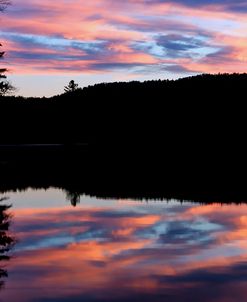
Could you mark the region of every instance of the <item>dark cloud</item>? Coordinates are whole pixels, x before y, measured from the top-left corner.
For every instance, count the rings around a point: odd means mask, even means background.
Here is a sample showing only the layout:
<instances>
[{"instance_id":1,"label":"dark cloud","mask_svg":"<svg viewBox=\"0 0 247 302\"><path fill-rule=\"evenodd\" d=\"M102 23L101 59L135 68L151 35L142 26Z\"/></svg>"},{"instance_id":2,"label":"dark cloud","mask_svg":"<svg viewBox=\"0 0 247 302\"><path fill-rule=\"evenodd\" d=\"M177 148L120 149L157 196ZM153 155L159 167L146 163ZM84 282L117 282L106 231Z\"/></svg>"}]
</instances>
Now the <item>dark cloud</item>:
<instances>
[{"instance_id":1,"label":"dark cloud","mask_svg":"<svg viewBox=\"0 0 247 302\"><path fill-rule=\"evenodd\" d=\"M170 72L174 74L189 74L198 73L201 71L192 70L188 68L187 68L181 64L145 64L147 65L142 64L141 66L136 66L137 68L137 73L146 75L154 73L162 73L167 74L165 73Z\"/></svg>"},{"instance_id":2,"label":"dark cloud","mask_svg":"<svg viewBox=\"0 0 247 302\"><path fill-rule=\"evenodd\" d=\"M203 42L199 39L192 37L188 37L176 34L170 34L168 35L163 35L158 37L156 41L157 41L157 45L161 46L166 49L174 51L185 51L205 46L205 42Z\"/></svg>"},{"instance_id":3,"label":"dark cloud","mask_svg":"<svg viewBox=\"0 0 247 302\"><path fill-rule=\"evenodd\" d=\"M98 63L90 64L89 67L94 70L116 70L127 69L142 66L146 65L145 64L137 63L122 63L118 62L100 63L100 62Z\"/></svg>"},{"instance_id":4,"label":"dark cloud","mask_svg":"<svg viewBox=\"0 0 247 302\"><path fill-rule=\"evenodd\" d=\"M186 74L199 73L199 71L194 71L187 68L181 65L177 64L170 64L172 65L168 65L164 68L165 70L175 74Z\"/></svg>"},{"instance_id":5,"label":"dark cloud","mask_svg":"<svg viewBox=\"0 0 247 302\"><path fill-rule=\"evenodd\" d=\"M193 57L193 51L195 51L203 47L208 47L208 44L200 38L190 37L177 34L169 34L167 35L161 35L157 37L156 42L158 46L162 47L165 52L167 57L173 58L186 57Z\"/></svg>"},{"instance_id":6,"label":"dark cloud","mask_svg":"<svg viewBox=\"0 0 247 302\"><path fill-rule=\"evenodd\" d=\"M234 48L229 46L227 46L207 55L202 59L202 63L209 64L223 64L226 62L232 62L234 65L234 61L237 60L234 55Z\"/></svg>"},{"instance_id":7,"label":"dark cloud","mask_svg":"<svg viewBox=\"0 0 247 302\"><path fill-rule=\"evenodd\" d=\"M194 0L145 0L144 2L149 3L147 4L162 3L173 3L180 4L185 6L194 7L198 7L220 5L224 7L227 10L235 12L243 13L247 12L247 4L246 0L200 0L202 1Z\"/></svg>"}]
</instances>

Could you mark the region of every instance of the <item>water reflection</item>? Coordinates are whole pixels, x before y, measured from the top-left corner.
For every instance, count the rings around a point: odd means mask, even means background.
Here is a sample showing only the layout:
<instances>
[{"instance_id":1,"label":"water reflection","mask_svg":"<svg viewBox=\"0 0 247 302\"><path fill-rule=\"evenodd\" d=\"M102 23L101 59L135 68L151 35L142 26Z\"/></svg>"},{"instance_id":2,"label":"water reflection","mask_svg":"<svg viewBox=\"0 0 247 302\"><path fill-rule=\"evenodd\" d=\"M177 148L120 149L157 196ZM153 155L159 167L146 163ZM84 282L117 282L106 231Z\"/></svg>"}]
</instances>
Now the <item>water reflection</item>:
<instances>
[{"instance_id":1,"label":"water reflection","mask_svg":"<svg viewBox=\"0 0 247 302\"><path fill-rule=\"evenodd\" d=\"M79 205L80 201L80 193L72 191L65 190L66 198L69 202L70 200L71 205L74 207L76 207L78 203Z\"/></svg>"},{"instance_id":2,"label":"water reflection","mask_svg":"<svg viewBox=\"0 0 247 302\"><path fill-rule=\"evenodd\" d=\"M190 203L180 203L173 201L169 203L131 203L131 201L104 201L81 197L82 203L75 209L67 205L65 196L63 206L59 207L50 201L50 206L45 208L38 207L34 200L34 206L25 207L14 202L15 222L12 229L18 235L18 243L15 247L16 258L11 261L9 269L9 279L2 296L7 300L15 302L48 301L194 301L245 301L247 278L247 205L197 205ZM46 199L54 195L47 191Z\"/></svg>"},{"instance_id":3,"label":"water reflection","mask_svg":"<svg viewBox=\"0 0 247 302\"><path fill-rule=\"evenodd\" d=\"M4 285L4 283L3 279L9 276L6 269L1 264L9 260L11 258L8 254L9 250L10 250L14 243L14 239L10 236L8 230L9 230L10 220L10 215L8 212L8 210L11 206L2 203L7 199L5 198L0 198L0 291Z\"/></svg>"}]
</instances>

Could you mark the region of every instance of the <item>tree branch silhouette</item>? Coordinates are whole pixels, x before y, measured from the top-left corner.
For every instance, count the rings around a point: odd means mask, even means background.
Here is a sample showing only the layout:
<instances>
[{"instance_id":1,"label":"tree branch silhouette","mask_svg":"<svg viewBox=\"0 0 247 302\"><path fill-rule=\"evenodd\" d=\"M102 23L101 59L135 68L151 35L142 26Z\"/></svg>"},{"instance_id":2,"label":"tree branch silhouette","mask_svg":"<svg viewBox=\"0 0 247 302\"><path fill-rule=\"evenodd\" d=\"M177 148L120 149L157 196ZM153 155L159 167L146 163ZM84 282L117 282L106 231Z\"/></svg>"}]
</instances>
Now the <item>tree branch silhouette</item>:
<instances>
[{"instance_id":1,"label":"tree branch silhouette","mask_svg":"<svg viewBox=\"0 0 247 302\"><path fill-rule=\"evenodd\" d=\"M9 228L11 215L8 212L8 210L11 206L4 204L1 203L7 199L5 198L0 198L0 262L9 260L10 258L8 254L9 250L13 247L14 243L14 239L10 236L8 232ZM5 269L0 267L0 279L8 277L8 273ZM0 280L0 289L4 286L4 282Z\"/></svg>"},{"instance_id":2,"label":"tree branch silhouette","mask_svg":"<svg viewBox=\"0 0 247 302\"><path fill-rule=\"evenodd\" d=\"M5 95L14 91L15 91L15 87L11 85L11 83L5 79L7 78L5 74L8 70L5 68L0 68L0 96ZM0 12L3 12L7 7L7 6L11 4L9 0L0 0ZM3 59L5 52L1 51L0 54L0 59ZM0 47L2 47L2 45L0 42Z\"/></svg>"},{"instance_id":3,"label":"tree branch silhouette","mask_svg":"<svg viewBox=\"0 0 247 302\"><path fill-rule=\"evenodd\" d=\"M68 85L69 86L65 86L64 89L65 93L74 92L79 89L79 85L77 83L76 84L74 80L71 80Z\"/></svg>"}]
</instances>

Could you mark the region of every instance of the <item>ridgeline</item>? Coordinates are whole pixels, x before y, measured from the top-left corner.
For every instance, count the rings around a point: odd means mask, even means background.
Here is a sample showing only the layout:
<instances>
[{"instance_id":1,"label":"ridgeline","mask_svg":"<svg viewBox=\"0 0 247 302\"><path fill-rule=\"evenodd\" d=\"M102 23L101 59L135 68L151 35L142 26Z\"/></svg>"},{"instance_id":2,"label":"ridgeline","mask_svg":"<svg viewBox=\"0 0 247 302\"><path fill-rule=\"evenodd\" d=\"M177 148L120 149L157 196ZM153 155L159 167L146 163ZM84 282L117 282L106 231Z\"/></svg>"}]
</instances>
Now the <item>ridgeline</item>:
<instances>
[{"instance_id":1,"label":"ridgeline","mask_svg":"<svg viewBox=\"0 0 247 302\"><path fill-rule=\"evenodd\" d=\"M7 96L0 98L0 127L5 131L1 131L0 144L37 143L58 143L105 142L111 143L116 141L127 143L132 139L136 142L144 141L148 143L154 140L164 143L168 137L176 135L178 129L185 133L185 129L189 131L188 136L197 130L201 130L203 137L205 128L208 129L212 123L222 123L222 128L216 127L215 130L223 134L228 127L227 123L233 121L241 121L235 117L235 113L241 114L245 99L247 83L247 74L227 74L211 75L207 74L175 80L168 80L160 81L105 83L99 84L49 98L28 98Z\"/></svg>"}]
</instances>

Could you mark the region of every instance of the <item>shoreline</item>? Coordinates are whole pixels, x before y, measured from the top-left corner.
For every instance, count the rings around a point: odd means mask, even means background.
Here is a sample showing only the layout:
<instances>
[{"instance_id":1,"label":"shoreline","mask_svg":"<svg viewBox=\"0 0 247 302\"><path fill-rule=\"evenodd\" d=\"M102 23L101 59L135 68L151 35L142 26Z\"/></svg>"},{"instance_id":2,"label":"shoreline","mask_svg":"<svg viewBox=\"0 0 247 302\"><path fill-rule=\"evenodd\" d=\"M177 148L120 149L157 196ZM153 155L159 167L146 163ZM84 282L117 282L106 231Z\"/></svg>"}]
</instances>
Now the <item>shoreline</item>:
<instances>
[{"instance_id":1,"label":"shoreline","mask_svg":"<svg viewBox=\"0 0 247 302\"><path fill-rule=\"evenodd\" d=\"M163 163L159 165L154 160L142 165L142 161L137 164L134 157L127 162L123 161L123 154L119 154L113 158L108 155L99 157L95 154L91 154L88 149L83 147L82 149L61 149L64 151L49 150L46 152L41 151L7 152L7 156L0 156L0 193L11 191L24 190L28 188L38 189L54 187L84 195L106 199L111 198L119 199L124 198L132 198L137 200L156 199L167 199L188 200L203 203L210 203L214 202L225 203L247 203L247 189L245 180L235 173L230 171L226 174L224 170L220 171L216 175L212 169L211 174L203 168L197 169L198 173L192 173L192 168L175 166L168 167Z\"/></svg>"}]
</instances>

